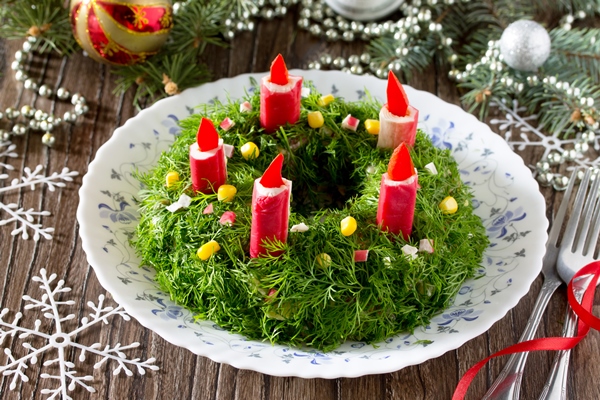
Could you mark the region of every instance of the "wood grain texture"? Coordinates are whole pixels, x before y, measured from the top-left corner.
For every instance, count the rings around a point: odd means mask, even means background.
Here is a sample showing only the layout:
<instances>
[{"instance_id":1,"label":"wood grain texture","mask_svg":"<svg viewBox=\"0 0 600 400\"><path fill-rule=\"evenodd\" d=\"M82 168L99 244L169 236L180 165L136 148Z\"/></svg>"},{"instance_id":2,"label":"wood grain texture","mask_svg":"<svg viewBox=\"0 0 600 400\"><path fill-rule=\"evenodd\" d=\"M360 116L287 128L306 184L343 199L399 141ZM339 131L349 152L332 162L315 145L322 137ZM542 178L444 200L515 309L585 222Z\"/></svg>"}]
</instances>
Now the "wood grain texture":
<instances>
[{"instance_id":1,"label":"wood grain texture","mask_svg":"<svg viewBox=\"0 0 600 400\"><path fill-rule=\"evenodd\" d=\"M353 399L449 399L461 375L475 363L490 354L516 342L524 327L541 284L539 277L519 304L486 333L435 359L391 373L348 379L307 379L269 376L217 363L170 344L134 320L127 322L117 317L111 319L110 323L82 333L77 339L83 343L142 343L136 354L141 358L156 357L161 370L141 376L112 375L112 368L93 369L93 359L78 364L82 372L93 373L95 394L88 394L78 388L73 398L108 399L175 399L258 400L301 399L338 400ZM40 296L40 288L30 279L43 268L64 280L73 289L67 298L76 299L74 324L88 314L87 303L106 293L109 303L114 304L109 293L102 288L87 262L81 244L75 215L82 175L73 184L54 192L27 189L0 195L2 201L50 211L45 224L56 228L53 241L27 241L10 236L11 227L0 227L0 305L13 311L22 310L22 295ZM72 126L63 126L56 131L56 145L50 150L40 143L41 134L31 134L14 139L19 157L9 162L16 168L9 174L15 178L25 166L34 167L39 164L52 171L67 167L85 174L99 147L110 138L114 130L137 113L132 105L133 93L114 95L115 81L109 68L78 54L67 60L53 55L36 57L28 66L31 76L38 77L55 88L61 86L82 94L88 100L90 111L82 121ZM251 72L266 71L277 54L282 52L290 68L302 68L325 52L334 56L360 54L365 43L331 43L319 40L296 28L297 16L291 11L285 18L259 22L254 32L246 32L238 36L228 48L209 48L204 57L215 79ZM600 399L597 378L600 374L600 334L594 331L574 350L568 399ZM13 77L10 64L21 43L0 41L0 109L28 104L61 115L72 105L42 98L23 88ZM414 87L431 92L451 103L459 104L460 93L447 78L447 72L433 65L409 82ZM536 399L544 383L554 354L531 354L523 385L523 399ZM0 399L43 399L41 391L49 386L47 380L39 379L39 364L26 371L31 381L9 391L10 378L2 377L0 383ZM547 336L560 334L566 298L564 285L553 298L537 335ZM504 364L504 358L489 363L475 379L468 394L467 399L480 399ZM550 217L562 197L545 188L544 192ZM530 149L520 153L527 165L534 164L540 156L539 151ZM22 354L21 342L10 338L6 343L14 353ZM34 313L27 313L22 323L29 326L34 323Z\"/></svg>"}]
</instances>

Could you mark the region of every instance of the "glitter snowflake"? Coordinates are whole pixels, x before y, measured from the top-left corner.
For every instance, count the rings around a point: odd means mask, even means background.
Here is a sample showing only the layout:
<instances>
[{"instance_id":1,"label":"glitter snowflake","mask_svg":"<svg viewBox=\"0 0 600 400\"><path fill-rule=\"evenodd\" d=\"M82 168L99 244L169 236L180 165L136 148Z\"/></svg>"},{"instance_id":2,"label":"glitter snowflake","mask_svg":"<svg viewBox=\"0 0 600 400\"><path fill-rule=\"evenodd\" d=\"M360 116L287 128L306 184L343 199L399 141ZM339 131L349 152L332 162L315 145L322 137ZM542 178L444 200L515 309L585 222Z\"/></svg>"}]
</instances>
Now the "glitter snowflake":
<instances>
[{"instance_id":1,"label":"glitter snowflake","mask_svg":"<svg viewBox=\"0 0 600 400\"><path fill-rule=\"evenodd\" d=\"M53 389L43 389L40 393L50 396L46 399L72 399L67 393L80 386L90 392L95 392L94 388L86 383L94 379L91 375L79 376L74 363L66 358L67 347L73 348L74 354L79 351L78 360L82 362L91 354L99 359L93 366L96 370L108 361L116 362L113 374L118 374L123 371L129 376L134 375L130 368L135 367L140 374L144 376L146 369L158 370L158 366L154 365L155 357L141 362L139 358L128 359L124 351L140 346L137 342L124 346L119 343L113 346L96 343L88 346L75 342L77 334L101 322L108 324L111 316L119 316L128 321L130 317L121 306L115 308L104 305L104 296L100 294L97 305L90 301L86 304L92 311L88 317L84 317L77 328L69 332L63 332L64 322L74 319L74 313L63 316L62 309L76 304L74 300L62 301L57 299L60 294L70 292L70 288L64 286L64 281L60 280L52 287L52 282L56 281L56 273L47 278L46 269L41 269L39 277L35 276L32 281L38 282L44 293L39 301L25 294L22 299L27 303L24 310L39 309L43 316L54 328L54 334L48 334L41 330L42 321L37 318L32 329L19 326L23 313L17 312L11 323L4 320L9 312L5 307L0 313L0 346L9 336L24 339L31 337L42 339L45 344L38 348L27 342L23 342L22 347L27 351L25 355L18 357L13 354L9 347L4 347L4 352L8 358L0 370L4 376L12 376L9 390L14 390L19 382L28 382L29 378L25 373L29 365L36 365L40 356L45 355L48 359L42 363L44 368L57 364L59 372L56 376L45 372L39 376L43 379L50 379L57 382ZM48 355L56 349L56 356Z\"/></svg>"},{"instance_id":2,"label":"glitter snowflake","mask_svg":"<svg viewBox=\"0 0 600 400\"><path fill-rule=\"evenodd\" d=\"M15 222L17 227L10 233L14 236L21 233L23 239L29 239L29 231L33 231L33 238L36 242L42 237L48 240L52 239L53 227L45 227L40 223L35 222L37 218L50 215L49 211L37 211L32 208L28 209L23 208L14 203L6 204L0 200L0 226ZM48 176L44 175L42 166L38 165L33 171L28 167L24 168L21 178L16 178L12 180L8 186L0 187L0 194L28 187L32 190L45 185L52 193L58 187L63 187L67 185L63 181L69 182L73 181L73 177L78 175L78 171L71 171L67 168L63 168L60 173L55 172ZM0 141L0 160L4 158L15 158L17 155L13 150L17 147L9 141ZM0 166L8 170L14 170L13 166L7 163L0 162ZM0 173L0 181L8 179L9 175L5 173ZM8 213L8 217L1 216Z\"/></svg>"},{"instance_id":3,"label":"glitter snowflake","mask_svg":"<svg viewBox=\"0 0 600 400\"><path fill-rule=\"evenodd\" d=\"M598 132L590 131L581 133L574 137L563 139L561 130L550 134L544 133L534 126L537 119L537 115L521 116L526 112L526 107L520 107L517 101L513 101L512 108L501 102L492 103L506 115L505 119L492 119L490 123L497 126L512 150L517 151L522 151L529 147L539 147L543 149L543 153L536 166L530 166L541 184L552 185L558 190L564 189L567 182L562 175L551 172L550 167L567 163L567 172L579 167L600 167L600 158L598 154L600 144Z\"/></svg>"}]
</instances>

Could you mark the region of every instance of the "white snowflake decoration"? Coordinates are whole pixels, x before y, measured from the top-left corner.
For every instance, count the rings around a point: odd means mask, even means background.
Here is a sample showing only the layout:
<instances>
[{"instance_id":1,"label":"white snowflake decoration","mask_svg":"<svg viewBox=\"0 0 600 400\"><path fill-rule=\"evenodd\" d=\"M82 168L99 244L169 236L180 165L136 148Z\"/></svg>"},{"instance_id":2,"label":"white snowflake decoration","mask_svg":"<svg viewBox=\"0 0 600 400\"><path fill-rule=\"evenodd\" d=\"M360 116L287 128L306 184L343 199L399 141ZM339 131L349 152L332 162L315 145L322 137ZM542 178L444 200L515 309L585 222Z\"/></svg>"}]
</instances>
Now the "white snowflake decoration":
<instances>
[{"instance_id":1,"label":"white snowflake decoration","mask_svg":"<svg viewBox=\"0 0 600 400\"><path fill-rule=\"evenodd\" d=\"M594 132L590 137L586 138L579 134L574 138L566 139L559 138L563 132L559 131L555 132L550 135L543 133L531 124L537 120L537 115L521 116L526 110L525 106L521 108L515 99L511 107L501 102L492 103L506 114L506 119L492 119L490 123L498 126L499 130L504 133L504 138L512 149L521 151L528 147L541 147L545 150L540 160L548 160L555 164L565 161L572 163L566 170L571 171L577 167L600 167L600 157L590 158L587 149L590 143L594 150L598 151L600 147L598 132ZM559 158L552 157L554 152ZM531 166L535 175L537 171Z\"/></svg>"},{"instance_id":2,"label":"white snowflake decoration","mask_svg":"<svg viewBox=\"0 0 600 400\"><path fill-rule=\"evenodd\" d=\"M53 227L44 227L39 223L35 223L35 217L47 216L51 213L47 211L36 211L32 208L26 210L14 203L6 204L0 201L0 214L3 212L9 216L7 218L0 215L0 227L10 223L15 222L17 226L11 233L13 236L21 234L23 239L29 239L29 231L33 231L33 238L36 242L42 237L48 240L52 239ZM55 172L48 176L42 174L43 167L39 165L32 171L29 167L25 167L22 175L20 179L16 178L11 181L10 185L4 187L0 187L0 194L11 191L18 190L24 187L29 187L32 190L45 184L52 193L58 187L63 187L67 185L62 181L70 182L73 181L73 177L79 174L77 171L71 171L66 167L59 173ZM18 157L13 151L16 146L8 141L0 141L0 160L4 157ZM13 171L14 167L9 164L0 162L0 166ZM5 180L9 178L8 174L4 174L0 173L0 181Z\"/></svg>"},{"instance_id":3,"label":"white snowflake decoration","mask_svg":"<svg viewBox=\"0 0 600 400\"><path fill-rule=\"evenodd\" d=\"M5 307L0 313L0 345L4 344L5 339L9 336L24 339L33 336L46 341L44 346L36 348L26 341L21 345L28 352L17 359L8 347L3 348L8 360L0 368L0 372L5 376L13 376L9 388L14 390L19 382L28 382L29 378L25 372L29 368L27 364L36 365L42 353L50 358L43 363L43 367L59 364L59 375L51 375L43 372L39 378L55 380L58 384L52 389L43 389L40 393L50 396L46 399L54 399L62 396L62 400L72 400L68 393L80 386L91 392L95 392L94 388L86 383L93 380L92 375L78 376L74 363L66 359L67 346L79 350L79 361L83 362L90 353L99 358L93 369L97 369L110 360L118 363L112 373L116 375L123 371L129 376L133 375L130 367L135 367L140 374L144 375L147 369L158 370L158 366L154 365L155 357L141 362L139 358L128 359L124 351L140 346L138 342L123 346L119 343L112 347L108 345L102 346L100 342L87 346L73 341L79 333L100 322L108 324L108 318L117 315L129 322L130 318L121 305L116 308L104 305L105 296L100 294L97 305L90 301L86 304L92 309L89 318L84 317L77 328L69 332L63 332L63 322L76 318L73 313L62 317L61 308L77 304L74 300L61 301L56 298L58 294L70 292L70 287L64 287L64 280L58 281L53 289L51 285L57 276L53 274L48 278L45 269L41 269L39 277L35 276L32 281L38 282L44 293L39 301L27 295L22 297L26 303L25 310L40 309L44 318L54 325L54 334L48 334L41 331L42 321L37 318L32 329L18 326L23 314L18 311L11 322L3 321L9 312ZM56 358L48 355L54 348L57 352Z\"/></svg>"}]
</instances>

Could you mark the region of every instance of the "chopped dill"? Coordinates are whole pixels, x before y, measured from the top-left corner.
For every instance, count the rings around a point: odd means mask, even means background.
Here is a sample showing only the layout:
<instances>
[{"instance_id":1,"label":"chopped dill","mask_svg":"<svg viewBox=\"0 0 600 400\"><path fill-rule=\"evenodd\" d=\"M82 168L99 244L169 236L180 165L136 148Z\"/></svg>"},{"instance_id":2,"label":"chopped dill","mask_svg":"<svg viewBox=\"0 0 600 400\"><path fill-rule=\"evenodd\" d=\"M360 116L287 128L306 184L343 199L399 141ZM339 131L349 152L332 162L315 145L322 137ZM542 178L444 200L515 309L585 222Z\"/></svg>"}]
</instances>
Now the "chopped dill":
<instances>
[{"instance_id":1,"label":"chopped dill","mask_svg":"<svg viewBox=\"0 0 600 400\"><path fill-rule=\"evenodd\" d=\"M334 349L346 340L377 342L428 323L431 317L445 309L464 281L473 275L489 242L481 222L473 212L471 191L461 180L457 165L449 151L435 148L425 134L419 130L411 156L420 176L413 231L409 244L418 247L420 238L433 240L435 253L420 253L416 259L406 258L400 248L408 243L400 237L380 232L375 221L381 174L386 171L391 150L376 149L377 137L367 133L362 123L356 133L341 129L341 121L348 113L360 119L378 118L380 104L369 97L362 102L346 102L339 98L324 108L318 105L319 94L312 88L310 96L303 99L300 121L271 135L264 134L259 127L259 100L258 89L241 100L201 105L195 114L180 122L182 131L169 151L163 154L154 169L138 176L145 188L139 195L141 217L133 244L144 263L156 269L156 280L175 302L193 311L198 319L207 319L230 331L240 333L253 340L265 340L297 346L310 346L325 351ZM285 155L283 176L293 181L291 226L304 221L310 228L305 232L290 232L287 243L269 243L270 248L285 249L282 256L250 259L248 254L253 182L280 151ZM219 130L221 137L236 149L228 162L228 182L239 190L232 203L218 202L215 194L194 194L191 190L188 148L194 140L201 116L209 117L217 126L226 116L235 121L235 126L226 132ZM196 257L197 248L211 240L216 240L222 249L205 262ZM339 233L340 220L351 214L358 222L358 231L347 238ZM261 152L257 159L246 161L238 149L248 141L256 142ZM445 215L438 208L438 203L450 194L458 201L459 209L455 214ZM307 112L320 110L326 123L321 129L311 129L307 123ZM173 213L165 209L184 193L192 197L191 206ZM222 226L219 217L227 210L235 212L237 217L233 226ZM169 171L178 171L181 180L167 189L164 178ZM354 250L369 249L367 262L354 262ZM316 260L319 253L327 253L332 261L324 267ZM239 103L246 100L252 104L252 112L240 112ZM434 162L439 174L433 175L424 166ZM213 204L213 214L202 214L208 204Z\"/></svg>"}]
</instances>

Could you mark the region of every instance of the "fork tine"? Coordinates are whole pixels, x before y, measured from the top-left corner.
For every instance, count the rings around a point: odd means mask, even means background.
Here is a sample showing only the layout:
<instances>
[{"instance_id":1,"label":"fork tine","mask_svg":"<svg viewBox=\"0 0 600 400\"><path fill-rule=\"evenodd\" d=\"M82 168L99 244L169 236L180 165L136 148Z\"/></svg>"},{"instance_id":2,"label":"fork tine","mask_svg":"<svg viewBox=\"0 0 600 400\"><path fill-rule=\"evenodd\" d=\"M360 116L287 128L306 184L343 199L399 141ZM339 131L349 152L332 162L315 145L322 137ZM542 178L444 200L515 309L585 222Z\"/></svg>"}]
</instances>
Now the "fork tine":
<instances>
[{"instance_id":1,"label":"fork tine","mask_svg":"<svg viewBox=\"0 0 600 400\"><path fill-rule=\"evenodd\" d=\"M600 174L597 172L596 177L597 185L595 181L595 183L592 194L596 197L594 202L595 204L593 213L591 217L591 221L593 224L591 227L586 239L586 246L584 250L585 251L584 255L589 255L591 257L595 258L595 251L600 233L600 196L598 190L600 187Z\"/></svg>"},{"instance_id":2,"label":"fork tine","mask_svg":"<svg viewBox=\"0 0 600 400\"><path fill-rule=\"evenodd\" d=\"M589 230L593 218L589 218L593 214L596 204L598 190L600 187L600 176L594 173L590 173L590 179L594 178L593 182L589 191L584 201L585 205L577 231L578 231L575 245L573 250L587 256L590 241Z\"/></svg>"},{"instance_id":3,"label":"fork tine","mask_svg":"<svg viewBox=\"0 0 600 400\"><path fill-rule=\"evenodd\" d=\"M576 175L579 169L577 167L572 173L571 177L569 181L569 185L564 193L562 202L557 213L554 218L547 242L547 244L551 244L556 246L558 239L565 217L568 206L569 200L571 196L576 179Z\"/></svg>"},{"instance_id":4,"label":"fork tine","mask_svg":"<svg viewBox=\"0 0 600 400\"><path fill-rule=\"evenodd\" d=\"M573 210L568 222L561 245L562 248L568 248L572 251L579 221L581 216L587 190L589 179L590 181L591 170L587 169L578 189L576 196Z\"/></svg>"}]
</instances>

